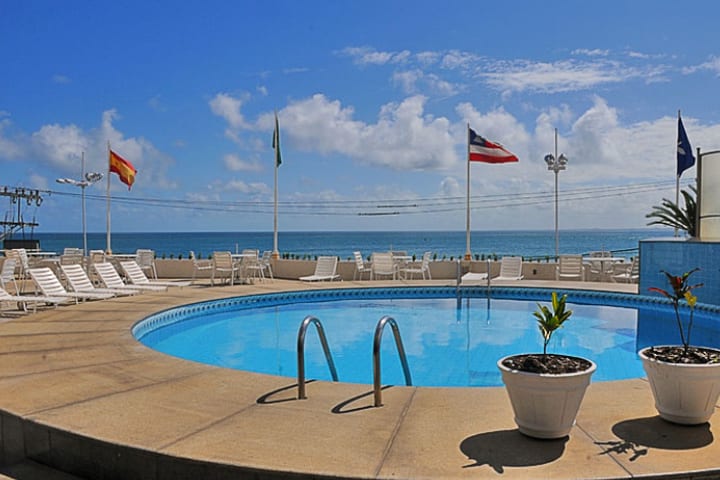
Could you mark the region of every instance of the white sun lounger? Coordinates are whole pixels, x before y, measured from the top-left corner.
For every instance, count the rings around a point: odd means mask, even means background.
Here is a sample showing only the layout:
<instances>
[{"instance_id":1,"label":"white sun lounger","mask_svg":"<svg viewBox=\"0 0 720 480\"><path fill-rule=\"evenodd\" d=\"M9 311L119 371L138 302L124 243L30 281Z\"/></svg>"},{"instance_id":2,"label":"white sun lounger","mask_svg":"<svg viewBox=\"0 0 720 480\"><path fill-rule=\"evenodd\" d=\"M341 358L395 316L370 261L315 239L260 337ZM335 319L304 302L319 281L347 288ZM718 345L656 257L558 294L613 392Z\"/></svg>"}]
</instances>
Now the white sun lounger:
<instances>
[{"instance_id":1,"label":"white sun lounger","mask_svg":"<svg viewBox=\"0 0 720 480\"><path fill-rule=\"evenodd\" d=\"M474 282L487 282L488 278L488 273L481 273L469 272L461 276L461 284L470 284Z\"/></svg>"},{"instance_id":2,"label":"white sun lounger","mask_svg":"<svg viewBox=\"0 0 720 480\"><path fill-rule=\"evenodd\" d=\"M522 257L518 256L506 256L501 259L500 273L497 277L493 277L492 280L501 281L515 281L523 279L522 270Z\"/></svg>"},{"instance_id":3,"label":"white sun lounger","mask_svg":"<svg viewBox=\"0 0 720 480\"><path fill-rule=\"evenodd\" d=\"M72 290L79 293L106 293L115 296L121 296L134 295L140 292L136 289L120 288L109 288L95 287L82 266L78 264L73 264L69 265L60 265L64 276L67 280Z\"/></svg>"},{"instance_id":4,"label":"white sun lounger","mask_svg":"<svg viewBox=\"0 0 720 480\"><path fill-rule=\"evenodd\" d=\"M51 304L55 306L69 301L72 299L56 297L23 295L13 295L9 293L4 289L0 287L0 306L3 303L17 303L22 311L26 310L26 304L33 304L33 310L35 313L38 304ZM0 316L2 312L2 308L0 308Z\"/></svg>"},{"instance_id":5,"label":"white sun lounger","mask_svg":"<svg viewBox=\"0 0 720 480\"><path fill-rule=\"evenodd\" d=\"M179 281L175 282L171 281L166 281L152 280L148 279L138 263L132 260L122 261L119 263L131 285L156 285L168 287L182 287L190 285L192 281Z\"/></svg>"},{"instance_id":6,"label":"white sun lounger","mask_svg":"<svg viewBox=\"0 0 720 480\"><path fill-rule=\"evenodd\" d=\"M66 298L73 298L77 304L81 300L98 300L111 298L114 295L107 293L90 293L68 292L51 269L47 267L32 268L28 271L35 284L45 296L49 297Z\"/></svg>"},{"instance_id":7,"label":"white sun lounger","mask_svg":"<svg viewBox=\"0 0 720 480\"><path fill-rule=\"evenodd\" d=\"M314 275L299 277L299 280L311 282L314 281L333 281L341 278L340 275L336 274L337 262L337 257L333 256L319 256L316 265Z\"/></svg>"},{"instance_id":8,"label":"white sun lounger","mask_svg":"<svg viewBox=\"0 0 720 480\"><path fill-rule=\"evenodd\" d=\"M122 279L113 265L107 261L102 263L96 263L92 265L105 288L132 289L146 291L166 291L168 287L157 285L130 285L125 283Z\"/></svg>"}]
</instances>

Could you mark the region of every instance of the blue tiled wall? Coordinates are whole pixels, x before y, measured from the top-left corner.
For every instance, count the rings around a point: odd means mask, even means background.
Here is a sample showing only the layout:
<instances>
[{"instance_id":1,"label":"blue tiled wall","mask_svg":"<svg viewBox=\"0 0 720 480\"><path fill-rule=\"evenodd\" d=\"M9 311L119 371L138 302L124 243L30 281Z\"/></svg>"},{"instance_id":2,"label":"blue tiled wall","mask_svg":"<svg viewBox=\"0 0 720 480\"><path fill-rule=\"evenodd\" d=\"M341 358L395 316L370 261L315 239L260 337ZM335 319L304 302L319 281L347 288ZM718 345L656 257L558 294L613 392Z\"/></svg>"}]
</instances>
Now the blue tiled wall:
<instances>
[{"instance_id":1,"label":"blue tiled wall","mask_svg":"<svg viewBox=\"0 0 720 480\"><path fill-rule=\"evenodd\" d=\"M697 296L699 302L720 305L720 242L703 242L680 239L661 239L657 240L642 240L639 245L640 265L639 294L653 294L647 291L651 287L658 287L668 290L669 286L665 277L661 270L678 275L697 267L701 269L690 277L690 284L703 283L703 287L693 291Z\"/></svg>"}]
</instances>

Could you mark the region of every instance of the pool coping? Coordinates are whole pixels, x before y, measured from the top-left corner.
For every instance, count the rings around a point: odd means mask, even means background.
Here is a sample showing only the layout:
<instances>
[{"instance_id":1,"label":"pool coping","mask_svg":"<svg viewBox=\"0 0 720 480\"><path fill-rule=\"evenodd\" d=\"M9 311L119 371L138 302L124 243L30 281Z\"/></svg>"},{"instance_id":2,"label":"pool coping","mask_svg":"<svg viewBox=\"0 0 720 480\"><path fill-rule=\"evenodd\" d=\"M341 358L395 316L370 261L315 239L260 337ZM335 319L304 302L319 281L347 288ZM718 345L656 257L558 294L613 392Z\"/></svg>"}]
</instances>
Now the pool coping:
<instances>
[{"instance_id":1,"label":"pool coping","mask_svg":"<svg viewBox=\"0 0 720 480\"><path fill-rule=\"evenodd\" d=\"M502 387L450 388L392 386L383 390L383 407L372 408L371 386L317 381L307 384L308 399L297 401L295 380L207 366L170 357L143 346L132 337L131 327L150 314L179 305L239 295L313 289L411 285L444 285L448 282L341 282L320 285L278 280L271 283L226 287L191 287L48 310L0 324L0 431L2 435L2 465L28 459L87 478L148 478L494 478L499 474L513 478L642 478L719 476L720 468L712 459L720 457L712 422L701 427L681 427L659 420L645 379L593 383L588 390L575 427L568 438L556 441L534 441L517 433L507 395ZM631 291L623 286L532 281L512 285L573 288L589 286Z\"/></svg>"}]
</instances>

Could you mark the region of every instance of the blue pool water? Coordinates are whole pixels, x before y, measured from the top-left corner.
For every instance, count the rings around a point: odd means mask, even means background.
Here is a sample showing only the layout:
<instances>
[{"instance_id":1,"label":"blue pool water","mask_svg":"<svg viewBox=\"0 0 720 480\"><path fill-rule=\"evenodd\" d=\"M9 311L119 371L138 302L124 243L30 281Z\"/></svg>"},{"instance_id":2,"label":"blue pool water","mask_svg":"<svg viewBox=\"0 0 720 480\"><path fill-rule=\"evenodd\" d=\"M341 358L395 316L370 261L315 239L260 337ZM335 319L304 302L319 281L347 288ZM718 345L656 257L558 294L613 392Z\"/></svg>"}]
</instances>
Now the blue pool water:
<instances>
[{"instance_id":1,"label":"blue pool water","mask_svg":"<svg viewBox=\"0 0 720 480\"><path fill-rule=\"evenodd\" d=\"M322 322L341 382L372 384L372 348L375 325L382 316L389 315L396 320L403 340L414 386L502 386L496 361L506 355L541 351L542 343L533 314L539 300L546 304L550 291L541 289L494 289L491 300L481 288L467 290L459 300L454 288L437 287L421 289L355 289L255 296L191 305L158 314L137 325L133 332L144 344L170 355L218 366L296 378L297 372L297 336L299 325L307 315L316 316ZM645 374L635 352L649 344L677 343L675 317L670 307L657 299L627 295L603 295L591 292L568 292L573 316L553 337L548 352L583 356L599 364L593 382L641 377ZM383 384L405 384L391 329L387 328L383 336L381 355ZM306 335L306 377L327 380L331 378L315 328L311 325ZM716 312L697 309L692 343L720 347Z\"/></svg>"}]
</instances>

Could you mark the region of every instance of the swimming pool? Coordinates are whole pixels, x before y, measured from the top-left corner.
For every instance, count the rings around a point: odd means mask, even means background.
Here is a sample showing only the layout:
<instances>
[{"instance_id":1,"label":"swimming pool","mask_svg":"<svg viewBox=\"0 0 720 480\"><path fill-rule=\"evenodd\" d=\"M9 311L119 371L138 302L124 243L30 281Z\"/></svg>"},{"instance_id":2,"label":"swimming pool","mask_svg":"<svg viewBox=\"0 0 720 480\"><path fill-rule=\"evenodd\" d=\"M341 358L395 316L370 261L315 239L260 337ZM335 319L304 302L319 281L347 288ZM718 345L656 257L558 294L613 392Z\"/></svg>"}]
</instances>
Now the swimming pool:
<instances>
[{"instance_id":1,"label":"swimming pool","mask_svg":"<svg viewBox=\"0 0 720 480\"><path fill-rule=\"evenodd\" d=\"M502 386L496 363L504 355L540 351L542 344L533 314L538 301L548 303L551 289L493 287L490 299L484 287L464 287L459 291L452 287L400 287L396 288L356 288L246 296L189 305L158 313L138 323L133 329L134 336L147 346L174 356L219 366L295 378L297 374L297 334L299 325L307 315L313 315L322 322L341 382L372 384L372 347L375 325L383 315L392 315L399 327L415 386ZM662 298L602 292L557 290L567 294L574 314L570 321L554 335L548 351L586 357L599 364L593 382L641 377L644 373L635 351L650 344L677 343L674 313ZM696 310L693 343L719 347L720 343L717 308L703 306ZM330 381L330 373L315 330L311 326L306 335L306 377ZM404 384L404 378L391 332L387 331L383 337L381 354L383 384Z\"/></svg>"}]
</instances>

